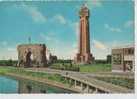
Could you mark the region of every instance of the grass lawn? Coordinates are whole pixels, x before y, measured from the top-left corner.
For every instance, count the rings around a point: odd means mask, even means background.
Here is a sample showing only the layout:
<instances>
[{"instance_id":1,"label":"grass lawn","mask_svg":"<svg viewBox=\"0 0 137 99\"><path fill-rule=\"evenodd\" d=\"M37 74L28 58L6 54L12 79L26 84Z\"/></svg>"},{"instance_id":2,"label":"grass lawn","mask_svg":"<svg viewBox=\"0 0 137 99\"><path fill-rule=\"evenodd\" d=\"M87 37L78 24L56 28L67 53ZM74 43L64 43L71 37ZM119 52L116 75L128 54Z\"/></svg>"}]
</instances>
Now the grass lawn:
<instances>
[{"instance_id":1,"label":"grass lawn","mask_svg":"<svg viewBox=\"0 0 137 99\"><path fill-rule=\"evenodd\" d=\"M88 65L82 65L78 66L80 67L80 72L111 72L111 64L90 64Z\"/></svg>"},{"instance_id":2,"label":"grass lawn","mask_svg":"<svg viewBox=\"0 0 137 99\"><path fill-rule=\"evenodd\" d=\"M16 68L14 67L4 66L0 66L0 74L3 75L1 74L5 74L9 72L10 72Z\"/></svg>"},{"instance_id":3,"label":"grass lawn","mask_svg":"<svg viewBox=\"0 0 137 99\"><path fill-rule=\"evenodd\" d=\"M99 80L100 80L110 83L124 87L131 89L134 89L134 79L121 78L109 77L104 77L106 78L102 77L95 77Z\"/></svg>"},{"instance_id":4,"label":"grass lawn","mask_svg":"<svg viewBox=\"0 0 137 99\"><path fill-rule=\"evenodd\" d=\"M76 67L77 68L78 67L79 68L79 72L88 72L92 73L93 71L93 73L98 72L111 72L111 64L91 64L83 65L79 65L73 64L71 67L69 63L64 63L64 67L62 64L63 63L56 63L51 66L51 67L55 69L60 69L68 67L68 68L72 68Z\"/></svg>"},{"instance_id":5,"label":"grass lawn","mask_svg":"<svg viewBox=\"0 0 137 99\"><path fill-rule=\"evenodd\" d=\"M6 66L8 67L0 67L0 74L3 75L7 73L12 73L20 75L28 76L33 77L44 78L54 81L60 82L64 84L68 85L67 81L65 81L65 80L61 75L57 74L51 74L38 72L26 71L24 71L26 70L22 68L10 67Z\"/></svg>"}]
</instances>

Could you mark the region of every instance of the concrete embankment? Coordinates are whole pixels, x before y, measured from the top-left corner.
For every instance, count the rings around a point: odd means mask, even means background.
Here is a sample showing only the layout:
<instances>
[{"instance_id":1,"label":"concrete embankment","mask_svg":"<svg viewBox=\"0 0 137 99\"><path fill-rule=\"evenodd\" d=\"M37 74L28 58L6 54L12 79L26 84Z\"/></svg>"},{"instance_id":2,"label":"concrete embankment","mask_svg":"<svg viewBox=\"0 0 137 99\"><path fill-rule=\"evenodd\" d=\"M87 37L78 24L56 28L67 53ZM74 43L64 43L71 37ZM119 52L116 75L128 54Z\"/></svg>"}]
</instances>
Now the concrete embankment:
<instances>
[{"instance_id":1,"label":"concrete embankment","mask_svg":"<svg viewBox=\"0 0 137 99\"><path fill-rule=\"evenodd\" d=\"M4 75L8 76L13 77L17 79L23 79L30 80L42 83L50 85L56 87L67 90L72 91L72 93L80 93L82 92L78 89L71 87L68 86L64 84L54 81L49 80L45 78L41 78L29 76L16 74L12 73L7 73Z\"/></svg>"}]
</instances>

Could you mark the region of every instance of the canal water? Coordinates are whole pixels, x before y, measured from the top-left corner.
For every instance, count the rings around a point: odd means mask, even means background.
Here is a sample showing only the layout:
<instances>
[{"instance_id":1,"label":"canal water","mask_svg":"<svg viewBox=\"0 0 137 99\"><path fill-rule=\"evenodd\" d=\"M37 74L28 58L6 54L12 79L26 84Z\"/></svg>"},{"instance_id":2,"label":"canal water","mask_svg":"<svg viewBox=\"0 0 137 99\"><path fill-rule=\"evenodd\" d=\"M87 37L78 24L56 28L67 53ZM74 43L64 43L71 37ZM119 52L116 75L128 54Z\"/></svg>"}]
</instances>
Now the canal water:
<instances>
[{"instance_id":1,"label":"canal water","mask_svg":"<svg viewBox=\"0 0 137 99\"><path fill-rule=\"evenodd\" d=\"M67 90L66 90L56 87L50 86L45 84L32 81L29 80L17 79L5 76L0 76L0 93L75 93Z\"/></svg>"}]
</instances>

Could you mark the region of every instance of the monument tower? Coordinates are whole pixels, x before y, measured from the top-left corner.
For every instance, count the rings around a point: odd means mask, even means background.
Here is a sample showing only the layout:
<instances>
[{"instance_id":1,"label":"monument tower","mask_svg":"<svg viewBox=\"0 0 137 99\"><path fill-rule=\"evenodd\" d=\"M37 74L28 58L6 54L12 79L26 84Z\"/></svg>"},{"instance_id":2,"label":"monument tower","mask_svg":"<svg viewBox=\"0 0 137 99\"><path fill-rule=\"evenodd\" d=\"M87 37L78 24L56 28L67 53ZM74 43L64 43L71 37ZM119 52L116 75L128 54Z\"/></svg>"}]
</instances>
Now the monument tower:
<instances>
[{"instance_id":1,"label":"monument tower","mask_svg":"<svg viewBox=\"0 0 137 99\"><path fill-rule=\"evenodd\" d=\"M89 24L89 13L90 15L89 10L86 5L85 3L81 8L79 12L80 21L79 24L79 50L76 56L75 61L77 63L87 64L92 63L93 59L92 54L90 52L90 39Z\"/></svg>"}]
</instances>

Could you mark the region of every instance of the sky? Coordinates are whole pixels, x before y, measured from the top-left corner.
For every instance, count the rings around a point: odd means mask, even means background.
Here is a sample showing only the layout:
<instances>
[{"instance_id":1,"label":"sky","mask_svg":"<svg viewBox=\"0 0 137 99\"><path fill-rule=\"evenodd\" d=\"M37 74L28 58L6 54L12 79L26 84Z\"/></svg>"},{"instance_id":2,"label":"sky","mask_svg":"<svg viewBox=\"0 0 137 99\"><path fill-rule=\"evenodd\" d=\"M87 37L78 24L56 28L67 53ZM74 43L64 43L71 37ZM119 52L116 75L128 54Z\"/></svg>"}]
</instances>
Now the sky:
<instances>
[{"instance_id":1,"label":"sky","mask_svg":"<svg viewBox=\"0 0 137 99\"><path fill-rule=\"evenodd\" d=\"M111 54L111 49L118 46L133 45L134 43L134 2L130 0L119 0L115 1L107 0L91 0L85 1L81 0L71 1L67 1L59 1L58 2L52 1L47 1L15 2L0 2L0 59L17 59L18 57L17 49L16 49L19 44L28 44L28 38L31 37L31 44L40 43L45 44L50 52L55 55L62 59L73 59L78 51L79 19L79 15L78 13L82 4L86 3L90 11L89 24L90 22L90 40L91 52L96 59L105 59L107 54Z\"/></svg>"}]
</instances>

